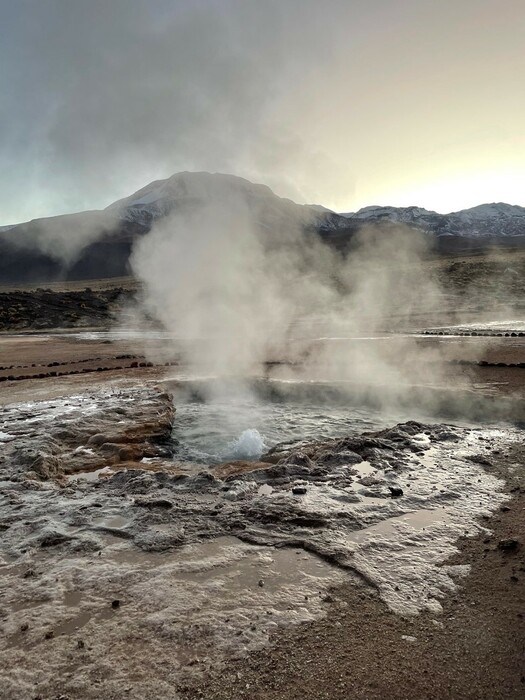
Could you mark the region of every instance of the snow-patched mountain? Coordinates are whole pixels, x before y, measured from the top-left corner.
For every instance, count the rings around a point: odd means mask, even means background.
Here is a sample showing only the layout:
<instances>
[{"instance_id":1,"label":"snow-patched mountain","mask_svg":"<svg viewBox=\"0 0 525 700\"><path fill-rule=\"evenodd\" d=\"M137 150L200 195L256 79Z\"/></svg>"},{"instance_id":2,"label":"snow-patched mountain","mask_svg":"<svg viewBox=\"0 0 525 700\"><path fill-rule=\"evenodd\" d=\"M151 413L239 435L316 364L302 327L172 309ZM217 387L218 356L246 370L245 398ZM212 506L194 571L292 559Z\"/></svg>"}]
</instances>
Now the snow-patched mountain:
<instances>
[{"instance_id":1,"label":"snow-patched mountain","mask_svg":"<svg viewBox=\"0 0 525 700\"><path fill-rule=\"evenodd\" d=\"M439 236L451 235L456 236L478 237L525 236L525 207L501 203L481 204L472 208L446 214L441 214L415 206L405 207L377 206L368 206L354 213L341 214L348 219L364 221L369 223L389 221L394 222L401 222Z\"/></svg>"},{"instance_id":2,"label":"snow-patched mountain","mask_svg":"<svg viewBox=\"0 0 525 700\"><path fill-rule=\"evenodd\" d=\"M136 239L148 234L153 225L172 215L191 215L182 219L188 227L192 225L191 214L205 208L209 208L211 225L214 217L226 212L244 225L254 226L264 233L271 234L278 240L281 234L291 231L320 235L334 244L338 243L341 235L346 241L356 225L343 217L320 206L301 205L274 194L270 188L233 175L182 172L163 180L155 181L131 195L112 203L106 209L35 220L0 231L0 282L45 281L59 278L82 279L123 276L130 273L129 260Z\"/></svg>"},{"instance_id":3,"label":"snow-patched mountain","mask_svg":"<svg viewBox=\"0 0 525 700\"><path fill-rule=\"evenodd\" d=\"M116 213L122 220L146 226L173 213L186 213L208 205L225 207L237 205L241 202L247 207L253 222L265 228L295 223L307 226L313 225L327 231L348 226L348 222L332 211L317 205L300 205L289 199L277 196L268 186L254 183L241 177L226 174L203 172L180 172L166 179L153 182L129 196L110 204L105 210Z\"/></svg>"},{"instance_id":4,"label":"snow-patched mountain","mask_svg":"<svg viewBox=\"0 0 525 700\"><path fill-rule=\"evenodd\" d=\"M297 207L292 201L279 198L265 185L255 184L243 178L224 174L214 174L206 172L181 172L163 180L154 181L127 197L110 204L106 209L118 212L122 218L143 223L163 217L178 209L184 210L188 207L223 200L232 196L239 197L252 204L256 202L260 205L273 207L277 199Z\"/></svg>"},{"instance_id":5,"label":"snow-patched mountain","mask_svg":"<svg viewBox=\"0 0 525 700\"><path fill-rule=\"evenodd\" d=\"M283 221L299 221L304 224L315 224L321 234L339 234L347 230L353 231L365 224L382 223L401 223L438 236L492 237L525 235L525 207L501 203L493 204L483 204L473 208L447 214L442 214L416 206L403 207L381 206L368 206L354 213L339 214L319 205L299 205L291 200L277 196L269 187L232 175L202 172L181 172L163 180L155 181L131 195L110 205L107 210L118 214L121 220L149 227L155 221L177 211L184 211L212 202L227 202L230 197L241 198L247 203L256 221L264 227L282 225Z\"/></svg>"},{"instance_id":6,"label":"snow-patched mountain","mask_svg":"<svg viewBox=\"0 0 525 700\"><path fill-rule=\"evenodd\" d=\"M131 195L113 203L105 209L39 219L22 224L0 228L0 282L39 282L56 279L88 279L123 276L130 273L129 261L136 239L148 234L152 226L174 214L189 214L209 206L213 226L213 217L221 208L244 223L255 226L270 240L280 241L281 235L293 230L319 236L329 245L346 252L351 250L356 232L372 224L379 226L386 236L399 223L425 232L433 236L433 249L439 253L466 252L496 245L519 247L525 246L525 208L506 204L484 204L474 208L444 215L415 206L402 208L377 206L366 207L355 213L339 214L319 205L302 205L278 196L268 187L231 175L202 172L182 172L165 179L154 181ZM191 216L184 221L191 226Z\"/></svg>"},{"instance_id":7,"label":"snow-patched mountain","mask_svg":"<svg viewBox=\"0 0 525 700\"><path fill-rule=\"evenodd\" d=\"M437 213L420 207L412 206L403 208L399 208L388 206L372 205L363 208L355 213L345 213L341 215L347 218L353 218L366 220L373 219L377 220L382 219L405 222L410 223L418 220L422 217L438 215Z\"/></svg>"}]
</instances>

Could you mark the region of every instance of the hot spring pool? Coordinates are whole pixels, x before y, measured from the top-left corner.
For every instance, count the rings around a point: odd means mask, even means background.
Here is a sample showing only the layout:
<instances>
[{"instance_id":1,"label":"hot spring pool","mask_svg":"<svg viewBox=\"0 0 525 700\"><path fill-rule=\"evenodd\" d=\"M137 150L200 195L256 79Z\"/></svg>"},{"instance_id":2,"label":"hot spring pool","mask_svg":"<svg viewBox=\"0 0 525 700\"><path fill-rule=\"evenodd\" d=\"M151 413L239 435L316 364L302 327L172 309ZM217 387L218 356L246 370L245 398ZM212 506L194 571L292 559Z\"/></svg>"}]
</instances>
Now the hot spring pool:
<instances>
[{"instance_id":1,"label":"hot spring pool","mask_svg":"<svg viewBox=\"0 0 525 700\"><path fill-rule=\"evenodd\" d=\"M288 401L284 403L259 402L255 400L203 402L196 400L177 403L173 435L178 444L175 448L174 458L186 461L215 463L230 459L256 459L278 443L309 441L348 435L356 435L368 430L376 430L398 421L398 417L388 417L382 412L360 407L346 407Z\"/></svg>"}]
</instances>

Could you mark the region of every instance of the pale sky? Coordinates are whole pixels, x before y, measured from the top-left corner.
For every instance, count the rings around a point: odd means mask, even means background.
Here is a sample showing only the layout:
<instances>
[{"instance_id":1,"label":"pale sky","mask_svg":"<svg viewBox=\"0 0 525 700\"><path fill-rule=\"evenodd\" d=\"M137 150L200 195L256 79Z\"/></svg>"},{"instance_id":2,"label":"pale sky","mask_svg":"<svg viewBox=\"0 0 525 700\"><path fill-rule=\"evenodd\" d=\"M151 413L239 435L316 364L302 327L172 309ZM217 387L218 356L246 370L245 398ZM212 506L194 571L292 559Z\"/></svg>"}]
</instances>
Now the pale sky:
<instances>
[{"instance_id":1,"label":"pale sky","mask_svg":"<svg viewBox=\"0 0 525 700\"><path fill-rule=\"evenodd\" d=\"M101 208L152 181L185 169L227 172L268 184L276 193L303 202L319 203L339 211L354 211L369 204L416 205L446 213L493 200L525 205L525 0L0 0L0 225L84 209Z\"/></svg>"}]
</instances>

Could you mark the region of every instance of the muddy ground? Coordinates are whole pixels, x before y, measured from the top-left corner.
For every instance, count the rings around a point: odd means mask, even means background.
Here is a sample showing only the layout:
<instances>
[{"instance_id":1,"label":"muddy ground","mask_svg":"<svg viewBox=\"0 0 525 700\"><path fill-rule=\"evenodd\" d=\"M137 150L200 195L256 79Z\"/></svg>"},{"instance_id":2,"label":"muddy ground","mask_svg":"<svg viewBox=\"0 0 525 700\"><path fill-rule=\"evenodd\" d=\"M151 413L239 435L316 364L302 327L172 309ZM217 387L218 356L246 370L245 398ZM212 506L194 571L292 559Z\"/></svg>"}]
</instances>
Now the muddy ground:
<instances>
[{"instance_id":1,"label":"muddy ground","mask_svg":"<svg viewBox=\"0 0 525 700\"><path fill-rule=\"evenodd\" d=\"M462 538L458 543L458 552L446 563L471 565L470 572L458 589L443 599L443 612L439 619L425 612L417 617L404 618L389 611L373 590L357 590L351 586L337 587L331 593L332 605L325 619L273 635L270 648L220 670L195 687L189 687L182 697L227 700L238 697L253 700L298 700L305 697L332 700L487 700L522 700L525 696L525 451L523 444L513 444L484 467L505 479L510 499L490 518L485 518L486 531L473 538ZM518 540L516 548L507 545Z\"/></svg>"},{"instance_id":2,"label":"muddy ground","mask_svg":"<svg viewBox=\"0 0 525 700\"><path fill-rule=\"evenodd\" d=\"M172 404L167 393L151 383L117 379L96 383L78 393L78 377L58 378L60 384L74 383L57 398L4 406L1 411L2 536L1 597L2 658L1 685L4 698L89 699L212 697L336 697L407 697L444 697L519 697L516 677L510 671L520 654L520 628L500 627L521 609L521 543L498 546L496 537L521 538L510 528L491 536L489 530L522 503L507 499L521 495L523 450L520 430L428 425L412 422L374 433L271 450L257 462L234 462L215 467L175 464L168 459ZM469 619L450 612L449 601L456 601L469 612L475 598L463 592L471 579L469 560L454 545L462 533L480 537L493 560L475 589L486 597L475 611L484 620L488 654L497 649L489 674L475 685L477 695L463 694L450 664L437 669L456 694L439 695L419 677L412 696L402 671L395 676L400 694L386 694L392 684L398 656L415 672L405 648L424 648L443 633L450 657L457 659L456 648L478 650L476 631L468 628ZM486 590L498 560L504 576L495 596ZM503 649L508 677L502 684L500 657ZM491 619L504 606L506 618ZM385 649L389 662L377 663Z\"/></svg>"},{"instance_id":3,"label":"muddy ground","mask_svg":"<svg viewBox=\"0 0 525 700\"><path fill-rule=\"evenodd\" d=\"M95 333L93 340L89 330L78 332L56 332L32 334L0 334L0 403L17 400L19 391L28 397L33 389L37 394L48 391L59 392L62 385L69 386L63 378L68 377L79 386L88 383L122 378L163 377L167 371L166 367L178 368L182 354L175 343L140 337L105 340L100 333ZM438 351L447 364L447 384L451 387L468 383L480 388L488 394L506 396L525 393L525 337L464 337L420 336L417 341L422 353L428 352L430 358Z\"/></svg>"},{"instance_id":4,"label":"muddy ground","mask_svg":"<svg viewBox=\"0 0 525 700\"><path fill-rule=\"evenodd\" d=\"M223 465L214 471L170 463L167 435L166 373L178 372L176 352L168 357L143 340L44 334L0 337L0 404L3 408L2 519L3 561L0 570L3 673L0 696L9 700L119 700L123 698L238 698L294 700L300 697L440 700L525 698L525 455L519 427L501 435L462 428L414 424L345 444L333 443L265 457L261 463ZM525 362L525 338L509 337L486 339L430 337L418 341L428 347L445 346L451 386L465 378L487 397L524 396L525 369L507 366ZM354 542L351 533L380 523L394 517L401 545L374 535ZM410 512L446 507L449 520L411 529ZM434 494L430 478L446 459L458 460L450 478ZM444 542L439 557L428 544ZM259 492L261 485L275 490L271 497ZM417 567L432 556L422 575ZM389 486L405 491L393 498ZM363 458L373 471L360 471ZM20 410L11 405L32 403Z\"/></svg>"}]
</instances>

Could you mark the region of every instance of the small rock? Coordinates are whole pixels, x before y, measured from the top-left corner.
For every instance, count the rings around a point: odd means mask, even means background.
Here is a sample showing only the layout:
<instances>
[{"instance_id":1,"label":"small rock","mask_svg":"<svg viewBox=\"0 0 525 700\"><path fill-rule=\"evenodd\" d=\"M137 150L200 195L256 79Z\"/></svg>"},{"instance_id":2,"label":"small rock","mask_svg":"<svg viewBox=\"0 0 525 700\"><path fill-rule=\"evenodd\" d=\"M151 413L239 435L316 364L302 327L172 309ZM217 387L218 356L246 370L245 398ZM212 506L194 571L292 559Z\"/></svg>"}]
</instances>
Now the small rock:
<instances>
[{"instance_id":1,"label":"small rock","mask_svg":"<svg viewBox=\"0 0 525 700\"><path fill-rule=\"evenodd\" d=\"M498 549L507 552L513 552L518 550L520 543L518 539L512 538L506 538L508 539L503 539L498 542Z\"/></svg>"},{"instance_id":2,"label":"small rock","mask_svg":"<svg viewBox=\"0 0 525 700\"><path fill-rule=\"evenodd\" d=\"M389 490L392 498L397 498L403 496L404 493L402 488L389 486Z\"/></svg>"},{"instance_id":3,"label":"small rock","mask_svg":"<svg viewBox=\"0 0 525 700\"><path fill-rule=\"evenodd\" d=\"M292 487L292 493L295 495L303 495L307 493L307 488L304 486L296 486Z\"/></svg>"},{"instance_id":4,"label":"small rock","mask_svg":"<svg viewBox=\"0 0 525 700\"><path fill-rule=\"evenodd\" d=\"M46 640L50 640L51 639L54 637L54 633L51 629L50 631L46 632L45 637Z\"/></svg>"},{"instance_id":5,"label":"small rock","mask_svg":"<svg viewBox=\"0 0 525 700\"><path fill-rule=\"evenodd\" d=\"M29 627L28 623L23 623L20 627L20 631L22 632L26 632L29 628Z\"/></svg>"},{"instance_id":6,"label":"small rock","mask_svg":"<svg viewBox=\"0 0 525 700\"><path fill-rule=\"evenodd\" d=\"M112 601L111 606L114 609L118 609L120 606L120 600L116 599Z\"/></svg>"},{"instance_id":7,"label":"small rock","mask_svg":"<svg viewBox=\"0 0 525 700\"><path fill-rule=\"evenodd\" d=\"M40 538L40 547L45 548L56 546L64 543L72 539L72 538L65 534L57 531L51 531L43 534Z\"/></svg>"},{"instance_id":8,"label":"small rock","mask_svg":"<svg viewBox=\"0 0 525 700\"><path fill-rule=\"evenodd\" d=\"M264 587L264 580L260 579L258 582L258 586L260 587Z\"/></svg>"},{"instance_id":9,"label":"small rock","mask_svg":"<svg viewBox=\"0 0 525 700\"><path fill-rule=\"evenodd\" d=\"M173 503L167 499L159 498L138 498L133 502L136 506L148 508L165 508L167 509L172 507Z\"/></svg>"},{"instance_id":10,"label":"small rock","mask_svg":"<svg viewBox=\"0 0 525 700\"><path fill-rule=\"evenodd\" d=\"M83 649L85 648L85 644L83 640L78 640L77 643L77 648L79 649Z\"/></svg>"}]
</instances>

